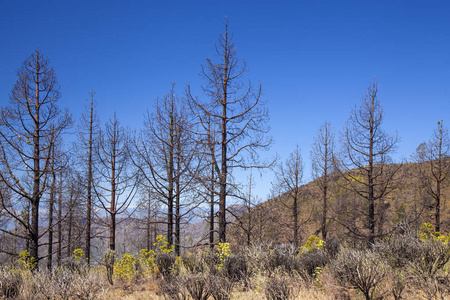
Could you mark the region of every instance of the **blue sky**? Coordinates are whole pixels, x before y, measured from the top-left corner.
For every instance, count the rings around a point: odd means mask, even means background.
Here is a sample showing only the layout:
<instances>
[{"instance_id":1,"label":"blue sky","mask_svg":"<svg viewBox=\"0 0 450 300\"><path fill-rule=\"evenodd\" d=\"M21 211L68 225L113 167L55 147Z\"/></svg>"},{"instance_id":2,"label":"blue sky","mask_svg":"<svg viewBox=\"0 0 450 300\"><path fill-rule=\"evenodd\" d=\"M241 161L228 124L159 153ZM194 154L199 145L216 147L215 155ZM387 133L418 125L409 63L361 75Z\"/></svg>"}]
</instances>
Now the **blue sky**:
<instances>
[{"instance_id":1,"label":"blue sky","mask_svg":"<svg viewBox=\"0 0 450 300\"><path fill-rule=\"evenodd\" d=\"M341 130L352 108L359 103L370 81L376 77L380 87L379 97L385 110L384 130L391 133L397 132L401 139L395 159L409 158L421 142L429 138L438 120L444 120L444 124L450 124L450 17L450 2L446 1L113 1L0 1L0 106L7 105L19 65L38 47L49 58L60 83L62 95L60 106L69 108L76 119L81 113L90 89L97 91L98 109L102 122L106 122L116 110L121 123L137 130L142 127L143 112L152 109L155 99L169 92L171 82L175 82L177 93L182 94L188 82L201 97L200 65L205 63L206 58L214 56L214 44L224 28L223 23L227 15L237 49L238 57L247 61L248 67L247 77L255 82L261 81L270 116L271 133L275 142L270 153L278 153L283 161L298 143L302 150L305 164L305 182L310 179L310 148L319 126L325 121L330 121L337 131ZM272 178L269 171L260 180L257 190L263 199L268 192Z\"/></svg>"}]
</instances>

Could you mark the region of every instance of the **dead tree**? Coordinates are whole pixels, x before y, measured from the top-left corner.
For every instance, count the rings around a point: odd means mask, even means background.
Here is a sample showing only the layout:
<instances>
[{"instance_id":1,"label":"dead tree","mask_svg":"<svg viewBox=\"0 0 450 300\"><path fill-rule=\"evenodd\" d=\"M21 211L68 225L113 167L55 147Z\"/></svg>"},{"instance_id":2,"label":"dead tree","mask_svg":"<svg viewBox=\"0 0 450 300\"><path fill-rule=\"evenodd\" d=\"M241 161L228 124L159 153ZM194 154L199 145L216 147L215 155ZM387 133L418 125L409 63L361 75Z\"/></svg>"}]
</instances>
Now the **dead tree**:
<instances>
[{"instance_id":1,"label":"dead tree","mask_svg":"<svg viewBox=\"0 0 450 300\"><path fill-rule=\"evenodd\" d=\"M93 173L95 161L94 151L96 146L95 142L97 141L99 130L99 120L96 113L94 97L96 92L90 90L90 97L89 104L85 112L81 115L80 124L78 128L78 142L76 148L81 162L85 167L83 169L86 174L85 178L82 178L86 189L86 218L85 241L85 256L88 263L90 263L91 251L91 242L92 234L91 230L92 224L92 206L93 199L92 188L94 175Z\"/></svg>"},{"instance_id":2,"label":"dead tree","mask_svg":"<svg viewBox=\"0 0 450 300\"><path fill-rule=\"evenodd\" d=\"M427 142L420 145L416 152L416 161L419 162L419 174L423 189L431 196L434 201L434 213L435 231L440 232L442 223L441 220L441 206L443 202L443 189L447 187L450 170L450 162L449 158L450 150L450 141L447 127L444 126L441 120L434 131L431 139Z\"/></svg>"},{"instance_id":3,"label":"dead tree","mask_svg":"<svg viewBox=\"0 0 450 300\"><path fill-rule=\"evenodd\" d=\"M335 137L333 130L330 123L325 122L320 128L316 137L315 136L313 147L311 152L312 170L313 179L321 191L322 193L322 205L321 228L322 237L325 241L327 237L328 205L329 192L332 181L334 169L333 159L335 150L335 145L334 141Z\"/></svg>"},{"instance_id":4,"label":"dead tree","mask_svg":"<svg viewBox=\"0 0 450 300\"><path fill-rule=\"evenodd\" d=\"M176 97L173 84L171 91L162 99L158 99L153 114L148 113L145 122L145 127L136 141L137 160L135 162L143 177L142 183L155 192L160 200L167 208L167 239L170 245L175 245L175 250L179 255L180 249L181 220L183 216L189 213L192 201L183 201L183 199L191 190L199 169L198 162L196 158L196 143L193 139L191 131L189 117L181 99ZM182 207L186 208L183 212Z\"/></svg>"},{"instance_id":5,"label":"dead tree","mask_svg":"<svg viewBox=\"0 0 450 300\"><path fill-rule=\"evenodd\" d=\"M92 211L104 226L106 226L109 232L109 249L114 251L116 247L116 227L118 223L117 216L122 214L126 214L129 207L136 192L138 177L131 160L129 147L131 142L129 132L119 124L115 113L114 117L105 125L105 129L100 131L99 138L99 142L96 148L96 155L98 158L98 166L95 166L95 172L99 175L94 180L94 189L99 203L95 205L108 217L103 219L94 209Z\"/></svg>"},{"instance_id":6,"label":"dead tree","mask_svg":"<svg viewBox=\"0 0 450 300\"><path fill-rule=\"evenodd\" d=\"M363 222L368 232L356 227L347 227L357 238L365 239L369 245L373 244L377 235L376 232L376 224L381 215L376 215L376 204L381 205L383 200L394 188L394 176L399 169L401 165L392 165L391 162L390 154L395 151L398 140L398 136L389 136L381 127L384 117L383 109L377 96L378 92L378 84L374 82L369 85L366 95L362 98L361 106L353 109L342 134L342 150L337 168L346 184L346 188L351 190L356 193L357 197L366 201L367 210L362 212ZM380 209L380 214L384 213L384 209Z\"/></svg>"},{"instance_id":7,"label":"dead tree","mask_svg":"<svg viewBox=\"0 0 450 300\"><path fill-rule=\"evenodd\" d=\"M231 36L228 32L228 26L226 22L224 34L219 36L219 42L216 46L216 52L218 59L217 64L208 58L206 66L202 66L202 75L207 83L203 89L209 101L203 102L193 96L189 85L187 90L190 106L202 127L206 129L210 120L218 130L217 142L218 148L213 154L214 169L216 173L219 198L218 229L220 242L226 242L226 214L227 196L233 196L230 187L230 175L233 169L238 168L264 167L271 164L257 162L258 150L267 149L271 144L271 140L267 135L269 128L267 124L268 114L261 98L261 85L255 89L250 81L243 81L243 75L246 69L245 61L241 63L237 59L235 47ZM248 161L248 157L255 158L255 161Z\"/></svg>"},{"instance_id":8,"label":"dead tree","mask_svg":"<svg viewBox=\"0 0 450 300\"><path fill-rule=\"evenodd\" d=\"M294 247L298 247L299 243L299 231L304 222L301 222L300 215L301 212L300 207L302 200L305 196L300 189L302 183L303 173L303 162L298 144L296 148L289 156L285 163L280 163L275 171L275 181L273 185L273 191L274 195L278 195L277 199L288 209L291 215L292 240Z\"/></svg>"},{"instance_id":9,"label":"dead tree","mask_svg":"<svg viewBox=\"0 0 450 300\"><path fill-rule=\"evenodd\" d=\"M53 69L50 65L48 59L37 49L25 61L17 73L18 79L13 88L10 99L10 105L2 109L0 120L0 160L1 164L0 179L8 188L11 192L11 199L2 199L2 205L10 217L21 224L26 230L26 234L17 237L29 240L30 246L30 256L39 260L39 239L42 235L39 231L39 214L41 198L48 187L48 178L51 173L51 150L55 140L59 138L64 129L71 125L71 117L67 111L62 111L56 106L60 95L57 80ZM28 204L31 208L30 223L25 222L18 211ZM16 234L6 229L1 229L9 234ZM30 180L31 185L23 184Z\"/></svg>"}]
</instances>

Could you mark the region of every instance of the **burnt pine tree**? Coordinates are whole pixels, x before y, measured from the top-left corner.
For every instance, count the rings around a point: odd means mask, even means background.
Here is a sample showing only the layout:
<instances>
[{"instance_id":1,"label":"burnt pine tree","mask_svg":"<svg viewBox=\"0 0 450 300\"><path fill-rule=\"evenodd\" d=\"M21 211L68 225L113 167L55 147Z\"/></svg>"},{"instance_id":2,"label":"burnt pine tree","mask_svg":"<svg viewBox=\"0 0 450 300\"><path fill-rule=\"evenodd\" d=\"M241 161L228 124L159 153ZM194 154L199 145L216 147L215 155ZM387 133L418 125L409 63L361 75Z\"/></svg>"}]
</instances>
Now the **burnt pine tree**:
<instances>
[{"instance_id":1,"label":"burnt pine tree","mask_svg":"<svg viewBox=\"0 0 450 300\"><path fill-rule=\"evenodd\" d=\"M96 113L94 100L95 92L91 90L89 93L90 95L89 103L85 111L81 116L80 123L78 129L78 140L77 147L81 162L85 166L84 171L87 173L83 179L86 191L86 218L85 241L85 256L88 263L90 263L91 249L91 241L92 235L91 231L92 223L93 181L93 175L94 168L93 166L96 162L94 152L96 146L95 142L97 139L99 131L99 120Z\"/></svg>"},{"instance_id":2,"label":"burnt pine tree","mask_svg":"<svg viewBox=\"0 0 450 300\"><path fill-rule=\"evenodd\" d=\"M280 163L275 171L275 181L273 185L273 189L274 195L279 195L277 199L288 209L291 216L290 226L292 229L292 242L295 248L299 246L299 232L300 228L304 223L300 218L301 209L300 204L305 196L300 189L302 183L303 173L303 162L299 146L297 145L296 149L291 153L285 163Z\"/></svg>"},{"instance_id":3,"label":"burnt pine tree","mask_svg":"<svg viewBox=\"0 0 450 300\"><path fill-rule=\"evenodd\" d=\"M335 135L330 123L326 122L319 128L317 135L314 140L313 146L311 151L312 171L313 178L322 193L322 205L321 228L322 238L326 241L327 235L328 205L329 192L333 179L334 165L333 160L335 149Z\"/></svg>"},{"instance_id":4,"label":"burnt pine tree","mask_svg":"<svg viewBox=\"0 0 450 300\"><path fill-rule=\"evenodd\" d=\"M52 146L51 153L51 163L50 168L51 172L50 177L48 192L48 210L47 214L48 218L48 235L47 258L47 267L50 271L52 269L53 257L54 252L53 247L54 242L53 240L55 229L59 226L63 219L57 218L55 221L55 217L54 219L58 195L58 185L57 178L60 171L67 167L68 162L68 158L66 154L62 148L62 141L60 140L54 142ZM66 205L66 207L70 207L70 205ZM60 199L62 196L60 194Z\"/></svg>"},{"instance_id":5,"label":"burnt pine tree","mask_svg":"<svg viewBox=\"0 0 450 300\"><path fill-rule=\"evenodd\" d=\"M198 162L195 158L196 150L194 141L191 134L189 117L182 100L175 95L173 84L171 90L163 99L158 99L155 108L155 113L146 115L145 127L136 141L137 159L135 163L139 168L143 177L142 183L154 192L159 200L167 207L167 240L170 245L175 245L175 250L178 255L180 251L181 221L183 216L189 213L190 202L183 201L184 196L192 190L192 185L199 169ZM186 208L183 212L182 206Z\"/></svg>"},{"instance_id":6,"label":"burnt pine tree","mask_svg":"<svg viewBox=\"0 0 450 300\"><path fill-rule=\"evenodd\" d=\"M198 177L199 187L203 189L198 193L203 199L203 201L209 205L209 210L207 214L207 218L209 225L209 245L212 250L215 245L214 241L216 233L215 226L215 208L217 204L216 200L218 193L216 189L216 172L215 168L216 164L214 160L217 149L217 129L211 120L210 116L205 114L201 122L199 122L198 127L194 127L198 142L198 156L201 157L202 164L201 165L201 172L199 172Z\"/></svg>"},{"instance_id":7,"label":"burnt pine tree","mask_svg":"<svg viewBox=\"0 0 450 300\"><path fill-rule=\"evenodd\" d=\"M39 239L42 235L39 231L39 215L41 198L48 187L49 174L51 174L52 146L64 130L71 125L71 117L67 111L61 111L56 104L60 96L59 89L55 73L48 60L39 50L35 50L25 61L17 73L18 77L10 96L10 105L2 109L0 119L0 179L12 193L10 198L2 198L2 205L9 216L20 224L25 230L25 234L19 237L29 240L30 255L39 260ZM29 204L31 209L30 222L24 221L19 211ZM11 234L17 234L5 229L1 230Z\"/></svg>"},{"instance_id":8,"label":"burnt pine tree","mask_svg":"<svg viewBox=\"0 0 450 300\"><path fill-rule=\"evenodd\" d=\"M227 196L233 196L230 187L230 173L236 168L264 167L268 165L256 161L258 157L258 150L267 149L273 141L267 136L269 129L267 125L268 114L261 98L261 84L254 88L251 82L244 80L243 75L246 69L246 61L241 62L237 59L235 47L231 36L228 32L228 24L225 23L225 33L219 36L219 42L216 46L217 62L207 58L206 66L202 66L201 76L205 79L206 83L203 89L209 101L203 102L192 95L190 85L187 89L191 109L197 117L203 128L207 128L210 119L217 129L217 150L213 154L214 169L216 173L219 203L218 220L219 242L226 242L226 212ZM254 158L253 162L248 158Z\"/></svg>"},{"instance_id":9,"label":"burnt pine tree","mask_svg":"<svg viewBox=\"0 0 450 300\"><path fill-rule=\"evenodd\" d=\"M347 227L356 237L366 240L369 245L373 244L377 236L375 227L385 210L381 207L378 214L375 207L382 205L382 201L394 188L394 176L402 165L392 165L390 155L395 149L399 137L388 135L382 128L384 114L381 103L378 99L378 85L376 81L369 85L366 95L362 98L360 106L353 109L342 134L342 151L337 167L343 179L346 183L345 187L352 191L365 202L366 211L362 212L363 220L366 230L352 226Z\"/></svg>"},{"instance_id":10,"label":"burnt pine tree","mask_svg":"<svg viewBox=\"0 0 450 300\"><path fill-rule=\"evenodd\" d=\"M99 201L95 204L103 212L107 215L106 219L101 217L95 210L91 210L97 217L107 228L109 232L109 248L114 251L116 247L116 227L118 223L117 216L126 213L136 192L138 178L136 170L134 170L130 155L130 145L131 139L128 131L121 126L115 114L114 116L105 126L104 130L100 130L99 138L99 142L96 148L96 155L98 159L98 165L95 166L95 171L98 175L94 180L93 188Z\"/></svg>"},{"instance_id":11,"label":"burnt pine tree","mask_svg":"<svg viewBox=\"0 0 450 300\"><path fill-rule=\"evenodd\" d=\"M423 188L431 196L434 201L434 213L435 231L440 232L441 228L441 209L443 194L443 189L447 187L450 170L450 162L449 158L450 150L450 141L447 127L444 126L442 121L437 123L437 128L434 130L432 138L427 142L420 145L417 150L416 155L416 159L419 164L419 174Z\"/></svg>"}]
</instances>

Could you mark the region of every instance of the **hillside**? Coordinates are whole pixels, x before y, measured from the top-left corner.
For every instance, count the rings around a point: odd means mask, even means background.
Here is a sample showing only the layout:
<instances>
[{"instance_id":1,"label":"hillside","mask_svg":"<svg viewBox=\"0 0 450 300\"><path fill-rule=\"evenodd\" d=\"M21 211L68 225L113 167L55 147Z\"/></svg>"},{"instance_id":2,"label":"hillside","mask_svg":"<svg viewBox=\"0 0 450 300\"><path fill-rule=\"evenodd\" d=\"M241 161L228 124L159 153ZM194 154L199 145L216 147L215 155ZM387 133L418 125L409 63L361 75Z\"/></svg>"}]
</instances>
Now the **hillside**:
<instances>
[{"instance_id":1,"label":"hillside","mask_svg":"<svg viewBox=\"0 0 450 300\"><path fill-rule=\"evenodd\" d=\"M393 190L383 199L376 203L375 213L378 221L376 225L377 234L382 235L388 234L401 225L416 228L425 221L434 224L433 217L433 200L425 191L418 176L419 163L406 163L401 166L392 183ZM364 228L365 220L364 214L367 210L367 204L346 187L342 180L336 180L335 184L329 189L329 219L327 224L328 232L328 238L339 237L348 237L358 239L359 234L364 235L368 230ZM283 203L290 203L285 195L281 195L260 204L252 209L254 229L252 236L252 241L262 241L278 243L285 243L293 240L293 218L292 214ZM299 223L301 224L299 232L299 240L303 243L312 234L320 236L320 220L322 212L322 203L321 194L316 182L312 181L300 187L302 196L299 208ZM446 202L450 195L450 190L444 187L442 199L441 218L442 222L441 231L445 233L450 232L450 211ZM230 231L230 242L238 244L245 235L242 229L232 225L234 229ZM389 168L398 167L398 165L390 165Z\"/></svg>"}]
</instances>

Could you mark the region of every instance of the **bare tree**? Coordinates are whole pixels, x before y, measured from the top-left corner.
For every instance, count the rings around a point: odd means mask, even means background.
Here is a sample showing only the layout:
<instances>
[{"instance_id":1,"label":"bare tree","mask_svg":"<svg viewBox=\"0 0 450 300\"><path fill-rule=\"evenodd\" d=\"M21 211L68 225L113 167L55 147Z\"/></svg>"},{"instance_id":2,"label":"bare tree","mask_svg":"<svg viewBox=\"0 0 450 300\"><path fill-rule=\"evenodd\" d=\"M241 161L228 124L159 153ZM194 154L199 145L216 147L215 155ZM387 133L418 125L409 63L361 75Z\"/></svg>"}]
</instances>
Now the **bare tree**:
<instances>
[{"instance_id":1,"label":"bare tree","mask_svg":"<svg viewBox=\"0 0 450 300\"><path fill-rule=\"evenodd\" d=\"M176 254L180 254L181 219L189 213L192 201L182 201L190 191L199 169L195 156L197 152L195 148L196 144L191 134L189 117L181 99L176 97L173 84L171 90L163 99L158 99L155 109L155 113L146 115L145 127L135 144L138 159L135 163L139 168L144 179L142 182L154 191L167 208L167 239L170 245L175 245ZM183 206L186 210L182 211Z\"/></svg>"},{"instance_id":2,"label":"bare tree","mask_svg":"<svg viewBox=\"0 0 450 300\"><path fill-rule=\"evenodd\" d=\"M218 181L219 195L219 210L218 214L219 236L219 241L226 242L226 202L227 196L233 196L230 187L230 176L232 169L238 168L262 167L268 165L256 161L258 154L258 150L267 149L271 144L271 140L267 135L269 128L267 124L268 115L261 99L261 86L254 88L249 80L247 84L243 79L243 74L246 69L245 61L241 64L237 58L234 44L228 32L228 25L226 22L224 34L219 36L219 42L216 46L216 52L219 60L215 64L211 59L207 59L207 65L202 67L202 76L206 81L206 85L203 89L205 93L210 99L209 103L205 103L192 96L189 85L187 90L191 109L196 115L202 127L206 129L210 120L218 130L217 140L219 151L214 151L213 156L214 167ZM255 162L249 161L248 157L255 158Z\"/></svg>"},{"instance_id":3,"label":"bare tree","mask_svg":"<svg viewBox=\"0 0 450 300\"><path fill-rule=\"evenodd\" d=\"M160 206L160 201L157 200L158 196L152 189L153 188L147 186L139 187L140 199L139 204L136 212L138 216L137 219L136 229L142 232L141 236L145 236L145 239L140 238L141 245L141 249L145 248L148 249L153 249L153 244L159 231L158 224L160 224L159 220L161 207Z\"/></svg>"},{"instance_id":4,"label":"bare tree","mask_svg":"<svg viewBox=\"0 0 450 300\"><path fill-rule=\"evenodd\" d=\"M71 117L67 111L63 112L56 105L60 95L59 88L53 68L50 67L48 59L37 49L25 61L17 73L18 79L13 88L10 98L10 106L3 108L1 112L0 123L0 155L1 165L0 178L12 193L10 200L2 198L2 205L6 210L9 216L21 224L26 230L26 234L19 237L30 240L30 256L40 260L38 249L39 245L39 238L43 235L39 231L39 214L41 198L48 186L48 177L51 172L51 151L53 143L71 123ZM30 223L25 222L16 208L23 207L24 201L30 205L31 209ZM26 186L27 178L31 181L31 186Z\"/></svg>"},{"instance_id":5,"label":"bare tree","mask_svg":"<svg viewBox=\"0 0 450 300\"><path fill-rule=\"evenodd\" d=\"M329 191L334 170L333 166L334 166L333 160L335 149L335 145L334 141L335 137L333 130L330 123L325 122L320 128L316 137L315 138L311 153L312 169L312 174L315 181L322 193L322 205L321 228L322 237L325 241L327 237L328 204Z\"/></svg>"},{"instance_id":6,"label":"bare tree","mask_svg":"<svg viewBox=\"0 0 450 300\"><path fill-rule=\"evenodd\" d=\"M62 148L62 141L58 140L53 143L51 150L51 163L50 167L51 171L51 179L49 184L48 195L48 236L47 259L47 267L50 271L52 269L53 257L54 252L53 247L54 242L53 240L55 228L56 226L60 226L60 224L63 220L63 218L57 218L56 222L54 217L57 199L58 195L58 191L57 187L58 183L57 176L60 171L67 167L68 161L67 157ZM62 198L61 194L58 198ZM67 207L71 207L68 204ZM49 138L53 139L52 137Z\"/></svg>"},{"instance_id":7,"label":"bare tree","mask_svg":"<svg viewBox=\"0 0 450 300\"><path fill-rule=\"evenodd\" d=\"M86 219L85 242L85 256L88 263L90 262L91 252L91 242L92 234L91 230L92 224L92 211L93 207L92 203L93 199L92 191L93 179L93 166L95 162L94 158L95 142L97 139L99 131L99 121L95 109L95 102L94 100L95 92L91 90L89 104L85 112L81 116L80 124L78 128L78 142L76 146L82 162L85 167L86 177L82 179L85 183L86 191Z\"/></svg>"},{"instance_id":8,"label":"bare tree","mask_svg":"<svg viewBox=\"0 0 450 300\"><path fill-rule=\"evenodd\" d=\"M243 195L239 197L241 201L240 202L243 209L238 209L236 213L231 209L227 209L227 212L231 214L236 219L231 225L235 225L235 236L237 233L239 241L245 240L248 247L253 241L253 244L255 240L261 241L262 237L261 222L263 222L263 218L257 205L261 202L257 196L253 194L254 182L254 177L251 171L250 172L248 179L247 191Z\"/></svg>"},{"instance_id":9,"label":"bare tree","mask_svg":"<svg viewBox=\"0 0 450 300\"><path fill-rule=\"evenodd\" d=\"M352 190L358 197L367 201L367 211L361 212L364 217L362 221L368 230L368 233L356 227L348 228L356 237L368 240L367 241L370 246L374 243L376 236L376 225L381 213L384 213L384 209L380 209L379 215L376 214L376 204L382 205L383 200L394 188L394 176L399 169L401 165L392 165L390 155L395 150L398 140L398 136L389 136L381 127L384 116L383 110L380 102L377 97L378 91L378 84L374 82L369 85L367 93L362 99L360 108L356 107L352 110L351 115L342 134L342 151L338 168L346 184L346 188Z\"/></svg>"},{"instance_id":10,"label":"bare tree","mask_svg":"<svg viewBox=\"0 0 450 300\"><path fill-rule=\"evenodd\" d=\"M292 229L292 242L296 248L299 244L299 229L305 223L300 221L300 205L302 202L302 198L306 197L300 188L302 183L303 173L303 162L298 144L296 148L289 156L285 163L280 163L275 172L275 181L273 185L273 191L274 195L279 195L278 198L281 202L289 211L292 217L290 225Z\"/></svg>"},{"instance_id":11,"label":"bare tree","mask_svg":"<svg viewBox=\"0 0 450 300\"><path fill-rule=\"evenodd\" d=\"M449 158L450 150L450 140L447 127L444 126L442 121L439 121L431 139L431 140L426 143L422 143L418 148L416 154L416 159L419 164L419 174L423 188L431 196L434 201L434 211L435 231L440 232L442 222L441 221L441 207L442 203L443 189L447 187L448 176L450 172L450 162Z\"/></svg>"},{"instance_id":12,"label":"bare tree","mask_svg":"<svg viewBox=\"0 0 450 300\"><path fill-rule=\"evenodd\" d=\"M129 146L131 141L128 131L121 127L115 113L113 119L106 124L105 129L100 131L99 143L96 150L99 162L98 166L95 167L95 172L99 174L99 178L94 180L94 189L99 200L99 204L97 204L108 219L102 218L101 214L91 210L98 218L109 230L109 246L110 250L115 250L116 244L116 236L117 216L126 213L136 192L137 182L138 178L136 172L132 169L132 165Z\"/></svg>"}]
</instances>

